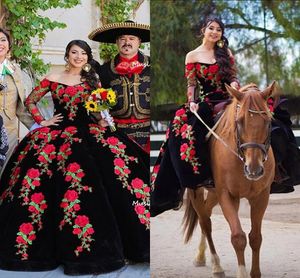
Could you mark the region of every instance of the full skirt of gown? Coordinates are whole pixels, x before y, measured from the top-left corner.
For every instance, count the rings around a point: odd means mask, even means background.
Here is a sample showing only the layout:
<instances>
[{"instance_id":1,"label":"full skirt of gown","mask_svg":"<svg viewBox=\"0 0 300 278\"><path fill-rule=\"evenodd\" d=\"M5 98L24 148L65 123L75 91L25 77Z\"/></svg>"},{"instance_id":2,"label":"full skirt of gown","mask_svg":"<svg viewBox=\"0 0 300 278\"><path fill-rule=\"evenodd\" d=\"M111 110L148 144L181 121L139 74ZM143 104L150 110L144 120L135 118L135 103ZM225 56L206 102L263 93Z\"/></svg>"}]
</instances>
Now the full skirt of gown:
<instances>
[{"instance_id":1,"label":"full skirt of gown","mask_svg":"<svg viewBox=\"0 0 300 278\"><path fill-rule=\"evenodd\" d=\"M57 113L63 113L64 121L57 126L43 127L29 133L19 144L4 170L0 183L0 268L8 270L33 271L51 270L62 264L66 274L92 274L112 271L123 266L126 259L135 262L149 262L149 190L149 155L120 131L111 132L109 128L103 128L91 121L81 103L75 118L70 119L57 100L54 101Z\"/></svg>"}]
</instances>

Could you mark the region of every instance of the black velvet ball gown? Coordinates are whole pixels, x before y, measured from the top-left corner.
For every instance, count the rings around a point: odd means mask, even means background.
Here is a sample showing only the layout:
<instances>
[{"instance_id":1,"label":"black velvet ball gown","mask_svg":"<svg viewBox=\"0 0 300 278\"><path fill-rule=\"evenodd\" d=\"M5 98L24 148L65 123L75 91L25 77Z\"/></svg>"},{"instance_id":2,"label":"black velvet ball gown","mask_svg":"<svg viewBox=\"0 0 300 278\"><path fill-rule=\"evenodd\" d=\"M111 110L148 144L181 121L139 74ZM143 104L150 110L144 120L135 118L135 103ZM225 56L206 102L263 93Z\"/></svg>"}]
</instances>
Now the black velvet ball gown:
<instances>
[{"instance_id":1,"label":"black velvet ball gown","mask_svg":"<svg viewBox=\"0 0 300 278\"><path fill-rule=\"evenodd\" d=\"M66 274L94 274L112 271L123 266L125 259L136 262L145 262L149 261L149 165L149 156L136 144L125 135L117 131L113 132L94 123L88 115L84 105L85 98L91 91L87 83L70 86L44 79L29 96L26 103L36 122L41 122L42 118L35 104L48 92L51 91L56 114L61 113L64 118L58 126L43 127L30 132L20 143L6 166L0 182L0 268L8 270L36 271L51 270L62 264Z\"/></svg>"}]
</instances>

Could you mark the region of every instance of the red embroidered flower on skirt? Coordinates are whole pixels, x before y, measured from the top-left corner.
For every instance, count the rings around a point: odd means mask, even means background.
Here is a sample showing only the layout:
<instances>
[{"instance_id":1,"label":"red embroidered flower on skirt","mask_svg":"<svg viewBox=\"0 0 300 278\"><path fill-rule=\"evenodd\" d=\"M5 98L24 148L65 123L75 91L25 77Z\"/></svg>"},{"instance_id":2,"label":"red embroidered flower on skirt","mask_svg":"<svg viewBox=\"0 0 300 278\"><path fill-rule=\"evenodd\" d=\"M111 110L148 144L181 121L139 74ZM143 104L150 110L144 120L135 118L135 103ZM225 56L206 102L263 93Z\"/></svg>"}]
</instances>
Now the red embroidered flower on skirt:
<instances>
[{"instance_id":1,"label":"red embroidered flower on skirt","mask_svg":"<svg viewBox=\"0 0 300 278\"><path fill-rule=\"evenodd\" d=\"M147 209L146 208L143 204L136 204L135 206L135 210L138 215L138 216L140 223L145 224L143 225L149 226L150 224L150 211Z\"/></svg>"},{"instance_id":2,"label":"red embroidered flower on skirt","mask_svg":"<svg viewBox=\"0 0 300 278\"><path fill-rule=\"evenodd\" d=\"M89 219L87 216L83 215L78 215L74 221L75 225L73 225L73 234L78 236L77 237L81 240L81 245L77 246L77 247L74 251L77 257L84 249L90 251L90 243L94 240L91 235L95 232L92 225L90 224Z\"/></svg>"},{"instance_id":3,"label":"red embroidered flower on skirt","mask_svg":"<svg viewBox=\"0 0 300 278\"><path fill-rule=\"evenodd\" d=\"M133 189L133 191L137 199L141 199L145 201L143 202L147 202L149 197L150 197L150 188L144 181L139 178L136 178L131 181L131 186Z\"/></svg>"},{"instance_id":4,"label":"red embroidered flower on skirt","mask_svg":"<svg viewBox=\"0 0 300 278\"><path fill-rule=\"evenodd\" d=\"M16 254L19 255L21 255L21 259L23 260L27 260L28 258L27 250L30 244L31 246L32 242L32 241L36 239L36 237L33 225L30 223L22 223L19 228L19 232L17 233L16 242L17 244L15 245L18 250Z\"/></svg>"}]
</instances>

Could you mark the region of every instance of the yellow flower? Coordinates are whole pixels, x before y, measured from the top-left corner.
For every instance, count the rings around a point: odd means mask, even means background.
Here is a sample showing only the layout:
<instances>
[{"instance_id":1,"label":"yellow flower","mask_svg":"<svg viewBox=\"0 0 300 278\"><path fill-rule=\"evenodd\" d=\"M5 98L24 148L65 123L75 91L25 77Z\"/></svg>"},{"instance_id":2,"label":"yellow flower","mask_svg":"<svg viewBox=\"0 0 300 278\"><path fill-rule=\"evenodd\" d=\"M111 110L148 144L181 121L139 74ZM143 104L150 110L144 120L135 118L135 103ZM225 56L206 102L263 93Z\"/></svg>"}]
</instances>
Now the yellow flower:
<instances>
[{"instance_id":1,"label":"yellow flower","mask_svg":"<svg viewBox=\"0 0 300 278\"><path fill-rule=\"evenodd\" d=\"M115 92L111 89L108 90L107 98L111 104L116 103L116 96Z\"/></svg>"},{"instance_id":2,"label":"yellow flower","mask_svg":"<svg viewBox=\"0 0 300 278\"><path fill-rule=\"evenodd\" d=\"M92 91L91 95L96 95L100 93L101 91L101 89L99 88L97 89Z\"/></svg>"},{"instance_id":3,"label":"yellow flower","mask_svg":"<svg viewBox=\"0 0 300 278\"><path fill-rule=\"evenodd\" d=\"M91 100L90 101L86 101L85 103L85 107L87 110L88 111L92 112L96 112L98 111L98 107L96 102Z\"/></svg>"}]
</instances>

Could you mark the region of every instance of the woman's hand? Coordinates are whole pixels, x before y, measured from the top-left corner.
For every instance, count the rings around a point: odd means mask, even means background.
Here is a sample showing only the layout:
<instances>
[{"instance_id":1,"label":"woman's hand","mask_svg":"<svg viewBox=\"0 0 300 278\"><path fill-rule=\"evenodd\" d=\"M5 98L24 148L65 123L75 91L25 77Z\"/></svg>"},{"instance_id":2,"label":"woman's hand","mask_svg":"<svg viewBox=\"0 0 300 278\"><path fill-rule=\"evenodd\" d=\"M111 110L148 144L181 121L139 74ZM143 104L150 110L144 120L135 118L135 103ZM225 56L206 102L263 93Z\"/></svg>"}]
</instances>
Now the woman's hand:
<instances>
[{"instance_id":1,"label":"woman's hand","mask_svg":"<svg viewBox=\"0 0 300 278\"><path fill-rule=\"evenodd\" d=\"M98 124L102 127L107 127L109 125L107 121L103 119L100 119L98 122Z\"/></svg>"},{"instance_id":2,"label":"woman's hand","mask_svg":"<svg viewBox=\"0 0 300 278\"><path fill-rule=\"evenodd\" d=\"M190 111L193 112L197 112L199 108L199 104L192 101L189 103L189 105Z\"/></svg>"},{"instance_id":3,"label":"woman's hand","mask_svg":"<svg viewBox=\"0 0 300 278\"><path fill-rule=\"evenodd\" d=\"M238 82L234 81L230 83L230 86L238 90L239 89L239 85Z\"/></svg>"},{"instance_id":4,"label":"woman's hand","mask_svg":"<svg viewBox=\"0 0 300 278\"><path fill-rule=\"evenodd\" d=\"M60 122L64 121L63 120L63 117L60 112L60 114L54 115L51 119L47 120L42 120L44 121L40 122L40 125L45 127L48 126L58 126Z\"/></svg>"}]
</instances>

